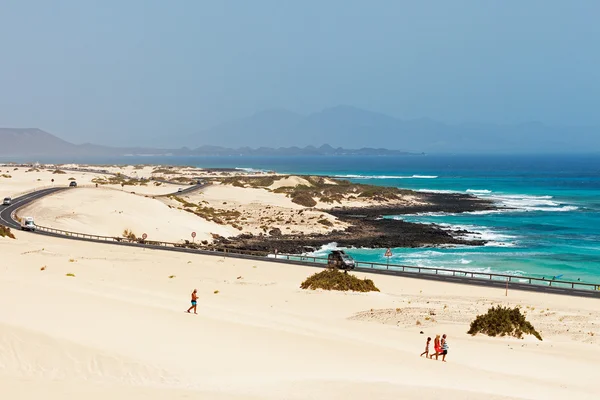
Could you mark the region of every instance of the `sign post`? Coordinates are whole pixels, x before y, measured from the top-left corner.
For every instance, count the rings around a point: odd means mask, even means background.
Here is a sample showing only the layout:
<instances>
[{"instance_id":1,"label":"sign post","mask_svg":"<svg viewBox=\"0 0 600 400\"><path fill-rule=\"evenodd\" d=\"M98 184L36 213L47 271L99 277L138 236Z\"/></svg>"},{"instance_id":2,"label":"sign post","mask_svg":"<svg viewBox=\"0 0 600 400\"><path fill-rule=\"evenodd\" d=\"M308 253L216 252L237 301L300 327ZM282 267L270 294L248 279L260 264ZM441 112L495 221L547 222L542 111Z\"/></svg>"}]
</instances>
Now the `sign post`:
<instances>
[{"instance_id":1,"label":"sign post","mask_svg":"<svg viewBox=\"0 0 600 400\"><path fill-rule=\"evenodd\" d=\"M196 236L196 232L192 232L191 235L191 236L193 240L194 243L194 241Z\"/></svg>"},{"instance_id":2,"label":"sign post","mask_svg":"<svg viewBox=\"0 0 600 400\"><path fill-rule=\"evenodd\" d=\"M388 248L385 253L385 257L387 257L387 265L386 269L389 269L389 260L392 255L392 252L390 248Z\"/></svg>"}]
</instances>

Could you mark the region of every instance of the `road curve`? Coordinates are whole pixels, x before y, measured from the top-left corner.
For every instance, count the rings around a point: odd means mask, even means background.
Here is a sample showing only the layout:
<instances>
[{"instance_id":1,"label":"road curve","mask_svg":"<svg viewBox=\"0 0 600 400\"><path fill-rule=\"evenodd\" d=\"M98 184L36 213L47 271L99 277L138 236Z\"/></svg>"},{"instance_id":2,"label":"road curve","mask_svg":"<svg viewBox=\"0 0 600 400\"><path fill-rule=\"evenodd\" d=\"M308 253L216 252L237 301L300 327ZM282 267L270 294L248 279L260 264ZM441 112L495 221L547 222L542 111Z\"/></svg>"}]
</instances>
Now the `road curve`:
<instances>
[{"instance_id":1,"label":"road curve","mask_svg":"<svg viewBox=\"0 0 600 400\"><path fill-rule=\"evenodd\" d=\"M56 237L66 239L100 243L124 246L148 248L166 251L172 251L214 256L256 260L279 263L300 265L322 269L326 264L304 261L272 258L253 255L227 253L214 251L175 247L165 247L151 244L109 241L90 238L69 236L51 232L34 231L34 234ZM465 277L442 275L426 274L414 272L391 270L382 270L358 267L353 271L385 275L402 276L406 277L482 286L501 288L507 288L506 282ZM49 188L32 192L14 199L10 206L0 206L0 224L16 229L20 229L20 223L13 218L14 213L19 209L34 201L54 193L65 190L76 190L65 187ZM507 285L509 290L520 290L600 299L600 290L589 290L575 289L511 282ZM187 189L183 192L174 193L174 195L189 192L200 189L205 184L200 184Z\"/></svg>"}]
</instances>

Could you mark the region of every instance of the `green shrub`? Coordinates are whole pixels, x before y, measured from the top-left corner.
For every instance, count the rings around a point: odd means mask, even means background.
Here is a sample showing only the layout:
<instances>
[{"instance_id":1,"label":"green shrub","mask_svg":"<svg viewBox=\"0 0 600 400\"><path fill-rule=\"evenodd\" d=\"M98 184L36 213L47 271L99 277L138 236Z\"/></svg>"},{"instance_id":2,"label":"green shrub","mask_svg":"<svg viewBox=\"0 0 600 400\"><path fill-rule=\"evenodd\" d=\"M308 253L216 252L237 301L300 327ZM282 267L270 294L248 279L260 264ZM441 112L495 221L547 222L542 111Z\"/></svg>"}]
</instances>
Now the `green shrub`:
<instances>
[{"instance_id":1,"label":"green shrub","mask_svg":"<svg viewBox=\"0 0 600 400\"><path fill-rule=\"evenodd\" d=\"M292 202L307 207L312 207L316 206L317 203L309 193L301 192L297 193L295 193L292 197Z\"/></svg>"},{"instance_id":2,"label":"green shrub","mask_svg":"<svg viewBox=\"0 0 600 400\"><path fill-rule=\"evenodd\" d=\"M65 174L67 173L59 169L57 169L53 171L52 174Z\"/></svg>"},{"instance_id":3,"label":"green shrub","mask_svg":"<svg viewBox=\"0 0 600 400\"><path fill-rule=\"evenodd\" d=\"M334 268L328 268L323 271L310 276L300 285L300 288L313 290L318 289L330 290L347 291L366 292L375 291L379 292L379 290L370 279L360 279L353 275L341 272Z\"/></svg>"},{"instance_id":4,"label":"green shrub","mask_svg":"<svg viewBox=\"0 0 600 400\"><path fill-rule=\"evenodd\" d=\"M11 232L10 228L2 225L0 225L0 237L6 237L10 238L15 239L15 237L13 233Z\"/></svg>"},{"instance_id":5,"label":"green shrub","mask_svg":"<svg viewBox=\"0 0 600 400\"><path fill-rule=\"evenodd\" d=\"M534 335L540 342L542 338L529 321L526 320L519 307L512 308L506 307L498 306L490 308L486 314L479 315L471 323L468 334L475 335L479 332L493 337L498 336L505 336L507 335L522 338L524 333Z\"/></svg>"},{"instance_id":6,"label":"green shrub","mask_svg":"<svg viewBox=\"0 0 600 400\"><path fill-rule=\"evenodd\" d=\"M329 227L333 226L333 223L329 220L325 218L323 218L317 221L317 222L325 226Z\"/></svg>"}]
</instances>

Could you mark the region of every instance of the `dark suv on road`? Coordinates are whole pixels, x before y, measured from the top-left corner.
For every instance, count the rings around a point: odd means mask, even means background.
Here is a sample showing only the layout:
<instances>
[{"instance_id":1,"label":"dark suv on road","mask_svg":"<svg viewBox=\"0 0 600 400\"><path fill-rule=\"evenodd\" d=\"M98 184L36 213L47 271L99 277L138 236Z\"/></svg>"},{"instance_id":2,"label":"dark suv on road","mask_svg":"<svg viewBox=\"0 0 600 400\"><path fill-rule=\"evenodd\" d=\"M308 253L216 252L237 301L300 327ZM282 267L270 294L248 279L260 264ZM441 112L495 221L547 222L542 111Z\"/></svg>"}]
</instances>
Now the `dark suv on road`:
<instances>
[{"instance_id":1,"label":"dark suv on road","mask_svg":"<svg viewBox=\"0 0 600 400\"><path fill-rule=\"evenodd\" d=\"M355 263L354 259L343 251L339 250L333 250L328 256L328 266L334 268L345 270L353 270L355 267Z\"/></svg>"},{"instance_id":2,"label":"dark suv on road","mask_svg":"<svg viewBox=\"0 0 600 400\"><path fill-rule=\"evenodd\" d=\"M69 187L77 187L77 182L73 181L72 180L69 184Z\"/></svg>"},{"instance_id":3,"label":"dark suv on road","mask_svg":"<svg viewBox=\"0 0 600 400\"><path fill-rule=\"evenodd\" d=\"M6 206L11 205L12 201L13 200L9 197L8 197L4 198L4 199L2 204Z\"/></svg>"}]
</instances>

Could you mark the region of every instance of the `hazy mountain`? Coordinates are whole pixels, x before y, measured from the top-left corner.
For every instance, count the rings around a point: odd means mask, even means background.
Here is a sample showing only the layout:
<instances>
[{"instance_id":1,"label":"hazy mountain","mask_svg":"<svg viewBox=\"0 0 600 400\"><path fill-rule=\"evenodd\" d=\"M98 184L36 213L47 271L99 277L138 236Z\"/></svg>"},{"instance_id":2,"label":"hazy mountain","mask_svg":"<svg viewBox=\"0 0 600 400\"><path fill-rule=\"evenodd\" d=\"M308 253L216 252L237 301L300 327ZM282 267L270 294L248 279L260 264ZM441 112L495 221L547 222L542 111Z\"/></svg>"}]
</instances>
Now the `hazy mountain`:
<instances>
[{"instance_id":1,"label":"hazy mountain","mask_svg":"<svg viewBox=\"0 0 600 400\"><path fill-rule=\"evenodd\" d=\"M286 110L276 109L257 113L251 116L224 123L188 138L172 138L173 143L183 143L188 147L163 149L143 148L118 148L88 144L78 145L70 143L39 129L18 129L0 128L0 156L70 155L89 156L123 155L127 154L220 155L392 155L412 153L525 153L597 152L600 148L600 129L593 127L552 127L535 122L512 125L501 125L474 123L447 124L428 119L403 120L379 113L348 106L337 106L304 116Z\"/></svg>"},{"instance_id":2,"label":"hazy mountain","mask_svg":"<svg viewBox=\"0 0 600 400\"><path fill-rule=\"evenodd\" d=\"M206 145L195 149L184 148L176 149L130 148L122 148L102 146L86 143L87 144L76 145L63 140L51 134L38 129L18 129L0 128L0 156L20 158L24 157L47 156L83 157L88 156L120 156L133 154L138 155L186 155L209 156L269 156L334 155L338 156L349 155L405 155L405 152L393 150L370 148L353 149L335 148L325 144L318 148L314 146L278 148L268 147L250 147L236 148Z\"/></svg>"},{"instance_id":3,"label":"hazy mountain","mask_svg":"<svg viewBox=\"0 0 600 400\"><path fill-rule=\"evenodd\" d=\"M535 122L512 125L481 124L469 123L451 125L425 118L410 120L404 120L350 106L337 106L304 116L283 110L271 110L214 127L187 138L186 142L195 145L211 144L225 146L258 146L262 145L277 146L306 146L324 143L350 148L374 147L416 152L441 153L496 153L585 152L600 148L600 129L593 127L552 127Z\"/></svg>"},{"instance_id":4,"label":"hazy mountain","mask_svg":"<svg viewBox=\"0 0 600 400\"><path fill-rule=\"evenodd\" d=\"M294 135L296 125L305 117L293 112L281 109L273 109L257 113L249 117L237 119L216 126L204 132L197 136L184 138L182 143L188 146L190 145L197 146L208 144L230 147L253 146L267 146L275 147L297 145L288 138Z\"/></svg>"},{"instance_id":5,"label":"hazy mountain","mask_svg":"<svg viewBox=\"0 0 600 400\"><path fill-rule=\"evenodd\" d=\"M27 155L48 155L63 154L76 151L77 146L50 134L39 129L33 128L18 129L14 128L0 128L0 155L10 155L14 156Z\"/></svg>"}]
</instances>

